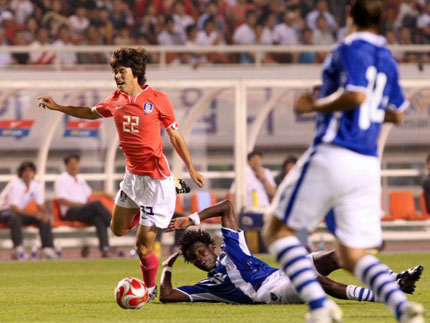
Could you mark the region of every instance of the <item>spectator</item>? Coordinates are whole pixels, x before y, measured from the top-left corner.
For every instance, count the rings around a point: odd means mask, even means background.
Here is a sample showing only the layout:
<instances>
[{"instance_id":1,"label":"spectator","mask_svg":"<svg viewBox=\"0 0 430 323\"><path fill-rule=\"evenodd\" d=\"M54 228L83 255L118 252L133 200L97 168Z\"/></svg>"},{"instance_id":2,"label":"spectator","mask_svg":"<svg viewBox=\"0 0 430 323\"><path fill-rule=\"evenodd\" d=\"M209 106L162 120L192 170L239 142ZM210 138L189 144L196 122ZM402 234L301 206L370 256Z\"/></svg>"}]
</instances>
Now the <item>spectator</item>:
<instances>
[{"instance_id":1,"label":"spectator","mask_svg":"<svg viewBox=\"0 0 430 323\"><path fill-rule=\"evenodd\" d=\"M14 64L25 65L23 64L28 64L30 56L27 52L18 52L12 54ZM28 45L27 40L26 42L24 31L20 30L16 30L15 33L15 38L14 36L15 41L14 45L19 46L24 46Z\"/></svg>"},{"instance_id":2,"label":"spectator","mask_svg":"<svg viewBox=\"0 0 430 323\"><path fill-rule=\"evenodd\" d=\"M417 0L403 0L400 5L398 14L396 19L394 23L395 28L400 28L404 26L409 27L415 27L419 13L418 10L419 5Z\"/></svg>"},{"instance_id":3,"label":"spectator","mask_svg":"<svg viewBox=\"0 0 430 323\"><path fill-rule=\"evenodd\" d=\"M18 169L18 178L9 182L0 195L0 222L7 224L11 230L11 235L14 249L13 258L19 260L25 260L29 257L25 252L23 244L22 225L34 224L38 226L42 245L42 253L44 257L51 259L57 258L54 248L52 231L51 230L50 217L45 207L44 195L41 185L34 179L37 167L31 162L22 162ZM26 209L31 202L35 202L37 206L37 210L30 210Z\"/></svg>"},{"instance_id":4,"label":"spectator","mask_svg":"<svg viewBox=\"0 0 430 323\"><path fill-rule=\"evenodd\" d=\"M71 28L71 32L74 38L78 38L83 36L84 31L86 31L90 24L89 20L86 16L86 9L83 5L79 5L76 9L76 10L75 14L70 17L69 16L69 20Z\"/></svg>"},{"instance_id":5,"label":"spectator","mask_svg":"<svg viewBox=\"0 0 430 323\"><path fill-rule=\"evenodd\" d=\"M169 17L166 18L165 23L165 27L162 32L158 35L157 39L159 44L162 45L166 46L177 45L181 45L185 44L185 39L183 34L179 32L175 29L175 24L173 18L169 16Z\"/></svg>"},{"instance_id":6,"label":"spectator","mask_svg":"<svg viewBox=\"0 0 430 323\"><path fill-rule=\"evenodd\" d=\"M239 26L234 32L233 37L233 41L235 44L246 45L255 44L255 28L257 21L257 16L255 11L251 10L246 13L246 22ZM253 63L254 61L252 57L249 53L240 53L240 63Z\"/></svg>"},{"instance_id":7,"label":"spectator","mask_svg":"<svg viewBox=\"0 0 430 323\"><path fill-rule=\"evenodd\" d=\"M194 25L195 23L194 19L189 15L187 15L185 11L185 7L183 3L179 1L175 3L174 8L174 14L173 16L177 30L181 32L184 36L186 33L186 28L191 25Z\"/></svg>"},{"instance_id":8,"label":"spectator","mask_svg":"<svg viewBox=\"0 0 430 323\"><path fill-rule=\"evenodd\" d=\"M297 160L298 159L294 156L289 155L284 161L281 167L281 170L279 174L274 178L277 187L278 187L285 177L294 166L296 164Z\"/></svg>"},{"instance_id":9,"label":"spectator","mask_svg":"<svg viewBox=\"0 0 430 323\"><path fill-rule=\"evenodd\" d=\"M262 156L263 156L261 152L254 151L248 154L247 181L247 206L266 207L270 205L270 202L274 195L276 190L276 185L273 177L269 169L263 167Z\"/></svg>"},{"instance_id":10,"label":"spectator","mask_svg":"<svg viewBox=\"0 0 430 323\"><path fill-rule=\"evenodd\" d=\"M228 14L229 20L233 28L237 28L239 26L245 24L248 19L248 12L253 11L257 16L257 12L255 10L254 4L249 2L246 0L237 0L235 4L231 6Z\"/></svg>"},{"instance_id":11,"label":"spectator","mask_svg":"<svg viewBox=\"0 0 430 323\"><path fill-rule=\"evenodd\" d=\"M41 51L32 51L30 55L30 64L43 65L52 64L55 60L56 54L52 52L45 50ZM41 48L39 47L50 45L49 38L49 31L45 28L39 28L37 38L34 42L30 43L33 48Z\"/></svg>"},{"instance_id":12,"label":"spectator","mask_svg":"<svg viewBox=\"0 0 430 323\"><path fill-rule=\"evenodd\" d=\"M426 4L424 12L418 17L417 22L417 27L421 33L423 42L428 44L429 42L430 44L430 2L429 0Z\"/></svg>"},{"instance_id":13,"label":"spectator","mask_svg":"<svg viewBox=\"0 0 430 323\"><path fill-rule=\"evenodd\" d=\"M424 180L423 184L424 196L426 204L427 212L430 213L430 153L427 155L426 164L427 178Z\"/></svg>"},{"instance_id":14,"label":"spectator","mask_svg":"<svg viewBox=\"0 0 430 323\"><path fill-rule=\"evenodd\" d=\"M216 1L210 1L207 6L206 12L202 14L198 20L197 26L199 30L200 30L204 29L205 21L211 17L215 17L215 22L218 26L216 27L224 33L226 32L226 29L224 17L219 13L219 9L218 2Z\"/></svg>"},{"instance_id":15,"label":"spectator","mask_svg":"<svg viewBox=\"0 0 430 323\"><path fill-rule=\"evenodd\" d=\"M316 57L316 52L312 52L308 51L310 52L301 52L297 62L300 64L311 64L315 63ZM302 40L301 44L304 45L314 45L313 38L313 31L309 28L305 28L302 35L301 40Z\"/></svg>"},{"instance_id":16,"label":"spectator","mask_svg":"<svg viewBox=\"0 0 430 323\"><path fill-rule=\"evenodd\" d=\"M204 30L197 33L197 37L195 43L197 45L203 46L220 45L225 45L225 41L223 35L220 30L216 30L215 18L211 17L205 21ZM209 53L207 56L209 61L212 63L228 63L228 58L225 54L221 53Z\"/></svg>"},{"instance_id":17,"label":"spectator","mask_svg":"<svg viewBox=\"0 0 430 323\"><path fill-rule=\"evenodd\" d=\"M69 27L66 25L64 25L60 27L59 34L59 39L54 42L53 45L56 46L60 47L64 47L75 46L72 42L70 31ZM76 65L77 61L77 57L76 53L72 52L62 52L57 59L60 59L60 63L65 66L70 67Z\"/></svg>"},{"instance_id":18,"label":"spectator","mask_svg":"<svg viewBox=\"0 0 430 323\"><path fill-rule=\"evenodd\" d=\"M387 42L387 44L392 45L398 45L397 38L395 33L394 30L390 29L388 29L385 34ZM403 53L399 51L392 51L393 56L396 60L400 62L403 61Z\"/></svg>"},{"instance_id":19,"label":"spectator","mask_svg":"<svg viewBox=\"0 0 430 323\"><path fill-rule=\"evenodd\" d=\"M13 61L12 56L9 52L4 51L0 51L0 67L5 66L11 65ZM0 48L3 47L8 46L7 42L5 38L4 33L2 29L0 29Z\"/></svg>"},{"instance_id":20,"label":"spectator","mask_svg":"<svg viewBox=\"0 0 430 323\"><path fill-rule=\"evenodd\" d=\"M129 27L133 25L134 23L133 15L132 15L128 6L127 3L123 2L120 0L114 0L113 2L112 11L110 16L110 20L112 21L113 26L115 30L118 30L125 27Z\"/></svg>"},{"instance_id":21,"label":"spectator","mask_svg":"<svg viewBox=\"0 0 430 323\"><path fill-rule=\"evenodd\" d=\"M314 35L313 33L314 44L317 45L332 45L335 43L335 39L332 32L329 30L326 19L323 15L320 15L317 20L317 26L318 27L313 30Z\"/></svg>"},{"instance_id":22,"label":"spectator","mask_svg":"<svg viewBox=\"0 0 430 323\"><path fill-rule=\"evenodd\" d=\"M286 11L283 15L283 23L276 25L274 31L274 42L278 44L286 46L289 45L297 45L298 41L298 35L295 27L296 19L296 14L292 11ZM284 54L279 55L277 60L282 63L293 63L297 62L299 57L298 53Z\"/></svg>"},{"instance_id":23,"label":"spectator","mask_svg":"<svg viewBox=\"0 0 430 323\"><path fill-rule=\"evenodd\" d=\"M328 4L326 0L318 0L316 5L316 9L310 12L306 17L306 22L308 27L314 30L317 28L317 20L320 15L323 15L326 19L329 30L333 32L337 30L337 23L334 17L328 10Z\"/></svg>"},{"instance_id":24,"label":"spectator","mask_svg":"<svg viewBox=\"0 0 430 323\"><path fill-rule=\"evenodd\" d=\"M276 18L275 14L272 14L268 15L264 22L264 27L262 33L260 42L264 45L273 45L274 43L274 31L277 21L276 23Z\"/></svg>"},{"instance_id":25,"label":"spectator","mask_svg":"<svg viewBox=\"0 0 430 323\"><path fill-rule=\"evenodd\" d=\"M31 43L37 38L37 34L39 29L39 25L38 22L35 17L31 16L33 17L28 18L26 22L26 27L24 31L24 35L27 43Z\"/></svg>"},{"instance_id":26,"label":"spectator","mask_svg":"<svg viewBox=\"0 0 430 323\"><path fill-rule=\"evenodd\" d=\"M283 23L276 25L274 31L274 39L275 43L282 45L296 45L298 42L298 37L295 26L294 27L296 16L293 11L286 11L283 15Z\"/></svg>"},{"instance_id":27,"label":"spectator","mask_svg":"<svg viewBox=\"0 0 430 323\"><path fill-rule=\"evenodd\" d=\"M18 24L24 25L27 19L33 12L33 5L30 0L13 0L10 5L10 8L14 11L16 20Z\"/></svg>"},{"instance_id":28,"label":"spectator","mask_svg":"<svg viewBox=\"0 0 430 323\"><path fill-rule=\"evenodd\" d=\"M108 257L110 253L107 230L110 225L111 217L111 213L104 207L102 203L98 201L88 202L88 198L93 194L91 189L83 178L79 176L80 166L80 157L76 155L69 155L64 160L66 171L59 176L55 182L55 193L56 197L59 201L60 205L61 214L64 220L69 221L79 221L96 226L97 235L99 240L99 247L103 257Z\"/></svg>"},{"instance_id":29,"label":"spectator","mask_svg":"<svg viewBox=\"0 0 430 323\"><path fill-rule=\"evenodd\" d=\"M146 14L144 15L142 19L142 23L139 29L140 34L146 34L149 39L149 41L155 43L156 41L156 28L158 21L156 14L156 7L153 3L149 3L146 10Z\"/></svg>"},{"instance_id":30,"label":"spectator","mask_svg":"<svg viewBox=\"0 0 430 323\"><path fill-rule=\"evenodd\" d=\"M107 64L108 60L105 53L97 52L91 52L87 53L79 53L78 58L79 64ZM97 27L91 24L85 32L86 37L82 44L83 45L95 46L102 45L106 45L105 37L100 37Z\"/></svg>"},{"instance_id":31,"label":"spectator","mask_svg":"<svg viewBox=\"0 0 430 323\"><path fill-rule=\"evenodd\" d=\"M99 14L97 22L96 20L96 24L98 27L100 33L101 31L101 35L105 38L107 44L113 44L114 34L114 29L112 21L109 18L109 12L107 8L103 7L99 9Z\"/></svg>"},{"instance_id":32,"label":"spectator","mask_svg":"<svg viewBox=\"0 0 430 323\"><path fill-rule=\"evenodd\" d=\"M119 30L118 34L114 39L114 43L115 45L124 46L129 46L133 45L133 39L132 39L130 30L128 27L124 27Z\"/></svg>"},{"instance_id":33,"label":"spectator","mask_svg":"<svg viewBox=\"0 0 430 323\"><path fill-rule=\"evenodd\" d=\"M15 43L14 38L16 30L19 29L14 19L13 15L10 11L6 10L0 13L0 20L2 23L6 39L8 44L13 44Z\"/></svg>"},{"instance_id":34,"label":"spectator","mask_svg":"<svg viewBox=\"0 0 430 323\"><path fill-rule=\"evenodd\" d=\"M400 28L399 35L399 43L402 45L412 45L413 43L411 31L408 27L405 26ZM418 61L418 54L414 52L403 52L403 57L402 61L404 62L413 63L417 63Z\"/></svg>"}]
</instances>

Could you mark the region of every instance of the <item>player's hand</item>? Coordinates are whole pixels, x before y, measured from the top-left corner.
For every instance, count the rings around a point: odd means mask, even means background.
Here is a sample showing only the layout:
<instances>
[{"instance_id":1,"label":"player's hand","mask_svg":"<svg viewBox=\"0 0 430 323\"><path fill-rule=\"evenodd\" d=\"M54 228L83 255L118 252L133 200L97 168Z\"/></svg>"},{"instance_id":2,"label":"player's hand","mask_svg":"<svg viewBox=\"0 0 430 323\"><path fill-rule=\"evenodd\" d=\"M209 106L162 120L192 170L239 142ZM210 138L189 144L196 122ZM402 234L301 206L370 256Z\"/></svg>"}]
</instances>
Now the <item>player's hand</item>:
<instances>
[{"instance_id":1,"label":"player's hand","mask_svg":"<svg viewBox=\"0 0 430 323\"><path fill-rule=\"evenodd\" d=\"M309 92L301 94L295 103L294 110L294 111L299 114L314 112L314 104L315 98L313 94Z\"/></svg>"},{"instance_id":2,"label":"player's hand","mask_svg":"<svg viewBox=\"0 0 430 323\"><path fill-rule=\"evenodd\" d=\"M39 107L46 108L53 110L57 110L58 104L52 98L52 97L47 96L45 97L40 97L36 98L39 100Z\"/></svg>"},{"instance_id":3,"label":"player's hand","mask_svg":"<svg viewBox=\"0 0 430 323\"><path fill-rule=\"evenodd\" d=\"M165 267L172 267L177 258L182 254L180 253L182 252L178 251L173 254L167 259L163 262L162 261L162 266Z\"/></svg>"},{"instance_id":4,"label":"player's hand","mask_svg":"<svg viewBox=\"0 0 430 323\"><path fill-rule=\"evenodd\" d=\"M166 229L162 230L165 232L169 232L177 230L185 229L193 224L192 220L188 217L180 217L172 219L169 225Z\"/></svg>"},{"instance_id":5,"label":"player's hand","mask_svg":"<svg viewBox=\"0 0 430 323\"><path fill-rule=\"evenodd\" d=\"M203 176L199 173L196 171L190 171L189 173L191 178L199 187L203 187L205 184L205 180Z\"/></svg>"}]
</instances>

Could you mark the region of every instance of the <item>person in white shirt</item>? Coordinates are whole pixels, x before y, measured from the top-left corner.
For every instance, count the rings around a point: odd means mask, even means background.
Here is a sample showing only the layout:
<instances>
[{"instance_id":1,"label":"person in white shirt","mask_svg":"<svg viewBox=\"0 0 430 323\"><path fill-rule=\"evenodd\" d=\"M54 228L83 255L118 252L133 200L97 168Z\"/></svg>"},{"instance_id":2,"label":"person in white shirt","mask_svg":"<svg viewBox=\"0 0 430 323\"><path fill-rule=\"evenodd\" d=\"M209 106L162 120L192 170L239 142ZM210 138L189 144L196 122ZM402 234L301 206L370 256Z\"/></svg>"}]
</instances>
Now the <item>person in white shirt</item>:
<instances>
[{"instance_id":1,"label":"person in white shirt","mask_svg":"<svg viewBox=\"0 0 430 323\"><path fill-rule=\"evenodd\" d=\"M50 217L44 205L44 193L39 183L34 179L36 171L35 165L31 162L23 162L18 169L18 178L9 182L0 195L0 222L5 223L10 227L14 250L13 257L18 260L26 260L28 257L24 250L23 244L22 225L34 224L38 226L41 239L43 256L50 259L55 259L57 256L54 250L53 238L50 221ZM26 209L33 200L37 205L37 211Z\"/></svg>"},{"instance_id":2,"label":"person in white shirt","mask_svg":"<svg viewBox=\"0 0 430 323\"><path fill-rule=\"evenodd\" d=\"M274 41L281 45L297 45L298 41L298 35L294 24L296 17L294 11L286 11L283 16L283 23L276 25L274 29Z\"/></svg>"},{"instance_id":3,"label":"person in white shirt","mask_svg":"<svg viewBox=\"0 0 430 323\"><path fill-rule=\"evenodd\" d=\"M54 52L45 50L33 51L30 54L30 64L43 65L52 64L55 60L56 56ZM38 31L37 36L37 40L31 43L30 47L37 48L41 48L39 47L50 45L49 36L49 31L45 28L41 27Z\"/></svg>"},{"instance_id":4,"label":"person in white shirt","mask_svg":"<svg viewBox=\"0 0 430 323\"><path fill-rule=\"evenodd\" d=\"M99 247L103 257L108 257L110 252L107 229L110 225L112 215L104 206L100 201L87 202L92 193L92 189L88 185L86 181L78 174L80 170L80 157L77 155L68 155L64 160L66 168L66 172L62 173L55 181L55 193L60 205L60 209L63 220L68 221L79 221L96 226L97 235L99 240Z\"/></svg>"},{"instance_id":5,"label":"person in white shirt","mask_svg":"<svg viewBox=\"0 0 430 323\"><path fill-rule=\"evenodd\" d=\"M306 16L306 20L307 26L313 30L317 28L317 20L320 15L322 15L326 18L327 24L329 28L332 32L337 30L338 26L336 21L334 17L328 10L328 5L326 0L318 0L317 4L316 5L316 9L312 11Z\"/></svg>"},{"instance_id":6,"label":"person in white shirt","mask_svg":"<svg viewBox=\"0 0 430 323\"><path fill-rule=\"evenodd\" d=\"M417 22L417 28L422 31L421 32L423 36L424 39L423 39L425 43L429 43L430 41L430 2L427 2L426 6L425 7L425 11L418 17Z\"/></svg>"},{"instance_id":7,"label":"person in white shirt","mask_svg":"<svg viewBox=\"0 0 430 323\"><path fill-rule=\"evenodd\" d=\"M86 16L86 8L82 5L81 5L76 8L76 10L75 14L68 18L71 26L71 30L74 36L77 37L82 36L87 28L89 27L90 23L89 19Z\"/></svg>"},{"instance_id":8,"label":"person in white shirt","mask_svg":"<svg viewBox=\"0 0 430 323\"><path fill-rule=\"evenodd\" d=\"M247 159L248 159L247 176L246 185L247 183L247 206L262 207L268 207L276 191L276 185L272 174L270 170L263 167L262 156L261 152L254 151L249 153Z\"/></svg>"},{"instance_id":9,"label":"person in white shirt","mask_svg":"<svg viewBox=\"0 0 430 323\"><path fill-rule=\"evenodd\" d=\"M59 37L61 37L52 44L55 46L61 47L74 46L71 40L70 30L68 26L64 25L60 27L59 32ZM66 66L69 67L73 66L77 64L77 54L73 52L63 52L56 58L60 60L61 64Z\"/></svg>"},{"instance_id":10,"label":"person in white shirt","mask_svg":"<svg viewBox=\"0 0 430 323\"><path fill-rule=\"evenodd\" d=\"M255 32L255 27L257 23L258 18L256 12L252 10L248 10L246 14L246 22L241 25L234 31L233 36L233 41L235 44L246 45L255 44L256 37ZM247 53L241 53L240 60L241 63L251 63L254 61L251 55Z\"/></svg>"},{"instance_id":11,"label":"person in white shirt","mask_svg":"<svg viewBox=\"0 0 430 323\"><path fill-rule=\"evenodd\" d=\"M174 6L174 11L173 18L175 23L175 27L177 31L181 32L184 36L186 33L186 28L191 25L195 24L194 18L189 15L185 13L185 7L183 3L178 1Z\"/></svg>"},{"instance_id":12,"label":"person in white shirt","mask_svg":"<svg viewBox=\"0 0 430 323\"><path fill-rule=\"evenodd\" d=\"M166 18L165 23L165 27L163 31L157 36L157 40L160 46L161 45L165 46L180 45L184 45L186 40L185 35L180 32L176 29L174 19L170 16Z\"/></svg>"},{"instance_id":13,"label":"person in white shirt","mask_svg":"<svg viewBox=\"0 0 430 323\"><path fill-rule=\"evenodd\" d=\"M322 15L320 15L317 20L317 28L313 30L313 34L314 44L317 45L331 45L335 43L335 39L332 32L330 31L328 27L326 18Z\"/></svg>"}]
</instances>

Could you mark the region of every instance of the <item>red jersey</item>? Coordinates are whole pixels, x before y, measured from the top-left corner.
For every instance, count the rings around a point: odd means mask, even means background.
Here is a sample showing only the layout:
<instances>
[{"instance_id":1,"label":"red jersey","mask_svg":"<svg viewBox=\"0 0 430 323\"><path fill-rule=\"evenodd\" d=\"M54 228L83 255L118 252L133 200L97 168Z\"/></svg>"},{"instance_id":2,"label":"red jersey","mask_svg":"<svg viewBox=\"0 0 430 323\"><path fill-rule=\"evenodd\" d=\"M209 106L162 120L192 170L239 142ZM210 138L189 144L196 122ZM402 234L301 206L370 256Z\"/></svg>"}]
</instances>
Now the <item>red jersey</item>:
<instances>
[{"instance_id":1,"label":"red jersey","mask_svg":"<svg viewBox=\"0 0 430 323\"><path fill-rule=\"evenodd\" d=\"M102 102L97 105L92 109L103 117L113 117L115 122L120 141L120 145L126 158L126 165L128 170L135 175L146 176L157 179L169 177L171 175L167 160L163 152L161 131L163 127L167 129L171 127L175 129L178 128L172 106L166 94L151 88L145 84L142 92L135 96L131 96L118 90Z\"/></svg>"}]
</instances>

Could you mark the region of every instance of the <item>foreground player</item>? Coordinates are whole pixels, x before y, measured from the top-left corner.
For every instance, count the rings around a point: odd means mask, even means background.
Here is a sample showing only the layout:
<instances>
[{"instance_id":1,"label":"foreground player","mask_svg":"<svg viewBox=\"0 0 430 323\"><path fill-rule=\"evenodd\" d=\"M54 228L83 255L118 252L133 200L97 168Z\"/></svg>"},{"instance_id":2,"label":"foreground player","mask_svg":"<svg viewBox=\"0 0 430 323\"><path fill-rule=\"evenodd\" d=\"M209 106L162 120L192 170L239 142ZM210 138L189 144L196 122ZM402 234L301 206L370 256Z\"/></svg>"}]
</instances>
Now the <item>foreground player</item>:
<instances>
[{"instance_id":1,"label":"foreground player","mask_svg":"<svg viewBox=\"0 0 430 323\"><path fill-rule=\"evenodd\" d=\"M399 83L397 64L386 46L386 39L376 34L384 11L380 0L354 0L351 6L349 21L355 31L344 40L331 54L325 63L321 91L317 100L311 92L298 97L295 107L297 113L317 112L317 131L313 145L281 184L272 204L272 216L264 229L264 238L267 246L295 287L304 301L309 304L308 322L341 322L341 310L327 299L312 270L312 264L304 248L294 236L295 231L301 229L314 230L329 211L329 221L336 237L338 258L341 265L370 287L378 299L382 299L400 322L424 322L424 308L420 305L409 302L389 272L388 268L375 257L366 253L366 249L378 247L382 242L380 219L380 164L377 154L377 142L383 118L400 122L403 110L408 106Z\"/></svg>"},{"instance_id":2,"label":"foreground player","mask_svg":"<svg viewBox=\"0 0 430 323\"><path fill-rule=\"evenodd\" d=\"M216 255L214 242L206 231L186 231L181 240L181 252L186 260L198 268L208 272L208 277L191 286L183 286L173 289L171 281L172 277L172 266L179 254L178 251L163 263L163 272L161 280L160 298L161 302L218 302L248 304L260 303L269 304L292 304L303 303L293 286L283 272L270 266L254 257L246 244L243 231L239 230L236 215L230 201L223 201L189 217L177 218L172 220L168 230L177 229L183 229L193 224L193 219L198 221L218 216L222 217L223 248L220 255ZM313 253L309 257L315 266L314 270L321 274L318 279L327 293L335 298L374 302L379 300L375 298L374 293L368 289L352 285L346 285L335 282L324 276L339 268L334 251ZM392 273L405 291L412 293L415 288L415 282L421 277L423 266L418 266L399 274Z\"/></svg>"},{"instance_id":3,"label":"foreground player","mask_svg":"<svg viewBox=\"0 0 430 323\"><path fill-rule=\"evenodd\" d=\"M136 244L144 281L150 292L150 299L156 296L156 276L158 269L159 261L153 250L154 244L158 229L167 227L174 213L176 200L175 181L171 175L167 160L163 153L162 146L161 128L165 128L173 146L188 168L191 179L201 188L204 184L204 177L195 170L187 145L178 129L172 106L167 96L163 93L153 89L146 84L145 74L146 66L146 54L143 49L119 48L113 53L110 63L118 89L104 101L93 107L82 107L62 106L58 104L50 97L39 97L39 106L59 111L72 116L85 119L93 119L113 117L116 125L120 141L120 146L126 158L126 173L116 196L111 225L113 233L118 236L124 235L133 227L136 214L141 214Z\"/></svg>"}]
</instances>

